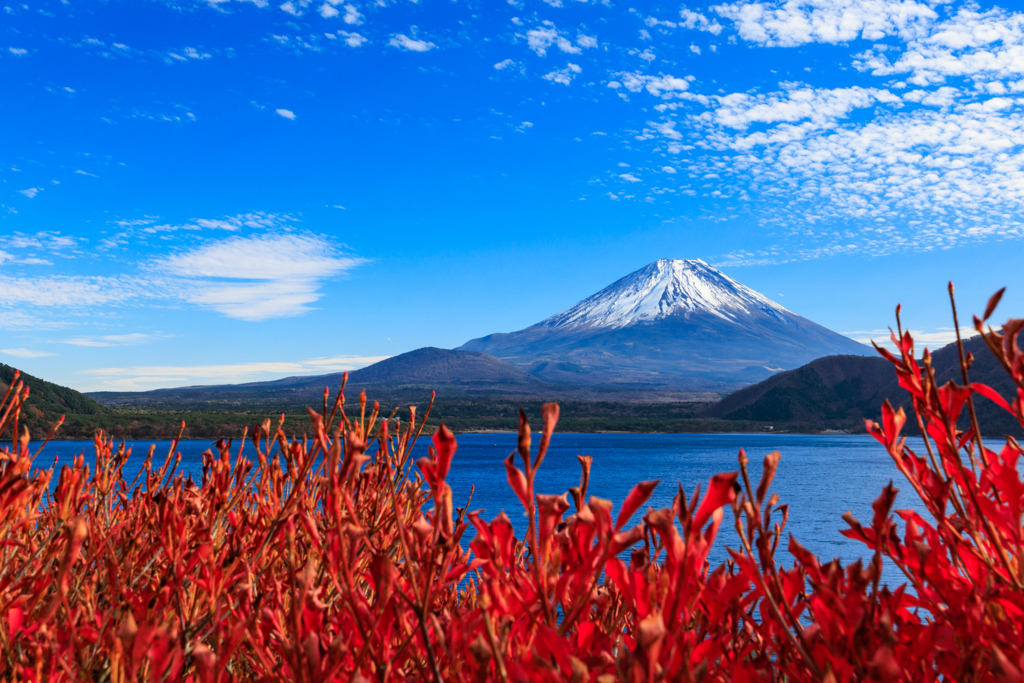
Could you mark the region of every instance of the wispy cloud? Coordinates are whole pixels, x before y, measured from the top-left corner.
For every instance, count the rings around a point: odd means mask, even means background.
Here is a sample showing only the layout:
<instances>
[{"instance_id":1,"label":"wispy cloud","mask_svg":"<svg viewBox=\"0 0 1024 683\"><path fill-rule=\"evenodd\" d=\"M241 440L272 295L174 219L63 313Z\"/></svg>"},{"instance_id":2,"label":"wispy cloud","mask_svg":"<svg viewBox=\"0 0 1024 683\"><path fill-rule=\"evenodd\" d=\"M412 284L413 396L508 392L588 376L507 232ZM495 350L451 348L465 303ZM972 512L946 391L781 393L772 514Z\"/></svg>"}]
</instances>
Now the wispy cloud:
<instances>
[{"instance_id":1,"label":"wispy cloud","mask_svg":"<svg viewBox=\"0 0 1024 683\"><path fill-rule=\"evenodd\" d=\"M95 390L134 390L202 384L242 383L286 376L323 374L354 370L386 359L389 356L372 356L341 355L331 357L313 358L301 361L257 362L211 365L179 366L146 366L112 367L83 370L79 373L96 379Z\"/></svg>"},{"instance_id":2,"label":"wispy cloud","mask_svg":"<svg viewBox=\"0 0 1024 683\"><path fill-rule=\"evenodd\" d=\"M562 52L570 54L580 54L584 49L597 47L598 43L595 37L579 33L573 41L570 35L563 32L559 32L551 22L545 22L545 25L527 31L526 36L527 43L530 49L540 56L545 56L550 46L555 46Z\"/></svg>"},{"instance_id":3,"label":"wispy cloud","mask_svg":"<svg viewBox=\"0 0 1024 683\"><path fill-rule=\"evenodd\" d=\"M956 341L956 330L952 327L940 327L929 330L920 330L914 329L908 330L914 338L916 347L919 353L926 347L933 351ZM878 345L893 351L897 349L891 340L889 329L877 329L875 330L862 330L841 333L859 342L870 345L872 341ZM965 339L978 334L974 327L962 327L960 331L961 338Z\"/></svg>"},{"instance_id":4,"label":"wispy cloud","mask_svg":"<svg viewBox=\"0 0 1024 683\"><path fill-rule=\"evenodd\" d=\"M403 34L398 34L389 39L389 46L396 47L407 51L422 52L426 52L436 47L435 43L419 39L411 38Z\"/></svg>"},{"instance_id":5,"label":"wispy cloud","mask_svg":"<svg viewBox=\"0 0 1024 683\"><path fill-rule=\"evenodd\" d=\"M208 59L213 56L209 53L200 51L192 47L186 47L176 50L172 50L165 53L164 61L168 63L198 61Z\"/></svg>"},{"instance_id":6,"label":"wispy cloud","mask_svg":"<svg viewBox=\"0 0 1024 683\"><path fill-rule=\"evenodd\" d=\"M106 335L98 337L84 337L62 340L61 343L83 347L107 347L131 345L148 342L158 337L162 337L167 335L157 335L142 333L128 333L130 334L112 335Z\"/></svg>"},{"instance_id":7,"label":"wispy cloud","mask_svg":"<svg viewBox=\"0 0 1024 683\"><path fill-rule=\"evenodd\" d=\"M0 273L0 300L5 308L23 305L44 308L85 308L123 303L150 294L145 284L134 278L95 276L59 276L24 278Z\"/></svg>"},{"instance_id":8,"label":"wispy cloud","mask_svg":"<svg viewBox=\"0 0 1024 683\"><path fill-rule=\"evenodd\" d=\"M787 2L735 2L715 6L711 9L722 17L734 23L741 38L747 41L769 47L792 47L813 43L845 43L860 38L878 42L888 36L898 36L909 39L921 35L937 17L935 10L928 4L907 0L892 2L885 0L822 0L810 2L796 0Z\"/></svg>"},{"instance_id":9,"label":"wispy cloud","mask_svg":"<svg viewBox=\"0 0 1024 683\"><path fill-rule=\"evenodd\" d=\"M336 277L365 262L362 258L342 254L337 246L323 237L309 234L239 236L207 243L200 247L179 252L155 262L153 267L160 272L178 276L183 283L180 296L194 303L237 319L257 321L269 318L297 315L310 310L309 305L321 297L320 290L327 279Z\"/></svg>"},{"instance_id":10,"label":"wispy cloud","mask_svg":"<svg viewBox=\"0 0 1024 683\"><path fill-rule=\"evenodd\" d=\"M339 34L344 37L344 42L351 47L359 47L368 41L368 39L357 33L344 31L340 31Z\"/></svg>"},{"instance_id":11,"label":"wispy cloud","mask_svg":"<svg viewBox=\"0 0 1024 683\"><path fill-rule=\"evenodd\" d=\"M290 110L281 108L276 109L277 114L282 117L294 121L296 118L296 114Z\"/></svg>"},{"instance_id":12,"label":"wispy cloud","mask_svg":"<svg viewBox=\"0 0 1024 683\"><path fill-rule=\"evenodd\" d=\"M582 72L582 68L576 64L570 63L564 68L556 70L544 75L543 78L552 82L568 86L576 76Z\"/></svg>"},{"instance_id":13,"label":"wispy cloud","mask_svg":"<svg viewBox=\"0 0 1024 683\"><path fill-rule=\"evenodd\" d=\"M21 348L10 348L6 349L0 349L0 353L18 358L31 359L44 357L55 356L56 354L48 352Z\"/></svg>"},{"instance_id":14,"label":"wispy cloud","mask_svg":"<svg viewBox=\"0 0 1024 683\"><path fill-rule=\"evenodd\" d=\"M9 272L0 273L0 321L15 309L29 307L44 311L60 309L81 310L133 305L180 305L184 302L240 320L255 321L303 314L322 297L323 285L367 261L345 253L341 244L326 237L294 230L287 219L271 214L248 214L224 219L199 219L183 225L160 225L153 219L139 219L119 222L122 231L105 239L101 247L111 249L151 236L160 236L163 254L144 261L137 267L143 274L99 275L61 275L22 277ZM16 264L33 263L32 258L14 252L22 248L49 249L54 252L79 248L76 240L56 233L14 234L4 240L10 251L0 251L0 260ZM177 231L223 230L240 233L226 239L205 239L194 246L168 247L164 239L173 238ZM82 337L67 341L82 346L103 346L141 341L140 334L101 337ZM194 236L187 244L197 243Z\"/></svg>"}]
</instances>

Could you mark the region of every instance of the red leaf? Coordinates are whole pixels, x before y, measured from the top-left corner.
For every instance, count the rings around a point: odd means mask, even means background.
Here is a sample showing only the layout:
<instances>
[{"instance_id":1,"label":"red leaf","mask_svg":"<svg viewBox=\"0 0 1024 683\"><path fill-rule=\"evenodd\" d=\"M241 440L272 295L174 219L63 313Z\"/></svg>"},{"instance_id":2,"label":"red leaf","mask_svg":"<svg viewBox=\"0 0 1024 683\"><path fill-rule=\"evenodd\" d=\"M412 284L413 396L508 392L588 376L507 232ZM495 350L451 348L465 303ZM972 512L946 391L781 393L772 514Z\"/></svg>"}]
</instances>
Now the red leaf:
<instances>
[{"instance_id":1,"label":"red leaf","mask_svg":"<svg viewBox=\"0 0 1024 683\"><path fill-rule=\"evenodd\" d=\"M1003 397L990 387L986 385L978 383L972 383L970 386L974 392L987 398L1012 414L1015 414L1013 410Z\"/></svg>"},{"instance_id":2,"label":"red leaf","mask_svg":"<svg viewBox=\"0 0 1024 683\"><path fill-rule=\"evenodd\" d=\"M524 506L528 508L528 486L526 478L523 472L514 465L514 454L510 454L504 462L506 468L508 483Z\"/></svg>"},{"instance_id":3,"label":"red leaf","mask_svg":"<svg viewBox=\"0 0 1024 683\"><path fill-rule=\"evenodd\" d=\"M722 473L714 475L709 482L708 490L694 517L694 529L700 529L715 511L725 505L730 504L736 499L736 494L740 491L737 482L738 472L731 473Z\"/></svg>"},{"instance_id":4,"label":"red leaf","mask_svg":"<svg viewBox=\"0 0 1024 683\"><path fill-rule=\"evenodd\" d=\"M615 532L619 531L638 509L642 505L650 498L655 488L660 482L660 480L654 480L641 482L634 486L626 498L621 509L616 521L615 528Z\"/></svg>"},{"instance_id":5,"label":"red leaf","mask_svg":"<svg viewBox=\"0 0 1024 683\"><path fill-rule=\"evenodd\" d=\"M990 317L999 303L1006 289L1004 286L990 298L987 304L984 315L982 319L984 321Z\"/></svg>"},{"instance_id":6,"label":"red leaf","mask_svg":"<svg viewBox=\"0 0 1024 683\"><path fill-rule=\"evenodd\" d=\"M435 474L438 480L445 480L450 469L453 456L457 449L457 442L452 432L442 423L433 436L432 439L436 452L436 458L437 464Z\"/></svg>"}]
</instances>

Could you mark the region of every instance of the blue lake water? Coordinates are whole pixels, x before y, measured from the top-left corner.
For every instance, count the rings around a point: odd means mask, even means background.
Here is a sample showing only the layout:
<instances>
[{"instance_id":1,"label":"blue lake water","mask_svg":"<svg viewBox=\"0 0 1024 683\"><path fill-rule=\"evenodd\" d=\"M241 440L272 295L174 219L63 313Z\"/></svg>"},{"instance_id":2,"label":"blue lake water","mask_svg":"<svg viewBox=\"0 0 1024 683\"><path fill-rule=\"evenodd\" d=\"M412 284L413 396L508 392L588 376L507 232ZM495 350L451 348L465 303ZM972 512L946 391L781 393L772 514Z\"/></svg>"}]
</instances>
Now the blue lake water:
<instances>
[{"instance_id":1,"label":"blue lake water","mask_svg":"<svg viewBox=\"0 0 1024 683\"><path fill-rule=\"evenodd\" d=\"M689 496L699 481L703 488L714 473L736 471L738 448L746 448L753 486L757 485L764 455L777 449L783 456L772 488L790 508L788 531L822 559L841 558L845 563L868 555L864 545L841 536L842 514L849 509L864 523L870 523L872 502L891 479L900 490L895 508L913 508L923 513L923 507L886 452L873 438L863 435L720 434L556 434L537 477L536 492L561 494L579 483L580 469L576 455L593 456L589 494L612 500L617 507L637 481L656 479L662 480L649 504L655 507L670 507L679 481ZM459 448L448 480L453 489L456 506L464 506L471 487L476 487L470 509L484 509L486 520L505 510L517 528L526 525L520 504L508 487L502 461L515 447L516 437L513 433L465 434L458 437ZM48 466L55 456L62 463L85 451L87 463L94 457L91 442L58 441L49 443L35 465ZM201 454L213 444L206 441L183 441L178 449L182 456L181 471L201 481ZM726 558L725 545L738 545L728 514L711 558L715 565ZM134 478L151 442L132 442L133 454L125 473ZM161 462L171 442L156 442L156 461ZM417 457L424 455L429 441L424 437L417 446Z\"/></svg>"}]
</instances>

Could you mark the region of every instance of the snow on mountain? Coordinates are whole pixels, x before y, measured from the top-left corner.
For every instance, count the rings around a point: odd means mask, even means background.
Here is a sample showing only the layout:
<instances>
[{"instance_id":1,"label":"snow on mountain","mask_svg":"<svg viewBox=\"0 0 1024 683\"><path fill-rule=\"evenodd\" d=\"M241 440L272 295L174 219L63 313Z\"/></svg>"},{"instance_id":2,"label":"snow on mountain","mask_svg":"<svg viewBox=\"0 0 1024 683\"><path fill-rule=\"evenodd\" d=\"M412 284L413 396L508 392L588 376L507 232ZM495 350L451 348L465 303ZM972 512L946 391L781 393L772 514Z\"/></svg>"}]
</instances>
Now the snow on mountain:
<instances>
[{"instance_id":1,"label":"snow on mountain","mask_svg":"<svg viewBox=\"0 0 1024 683\"><path fill-rule=\"evenodd\" d=\"M763 314L785 323L792 313L780 305L736 281L699 259L661 259L628 275L597 293L566 310L541 322L539 326L562 329L579 327L616 329L677 315L688 317L694 313L709 313L731 323L739 323L742 317Z\"/></svg>"},{"instance_id":2,"label":"snow on mountain","mask_svg":"<svg viewBox=\"0 0 1024 683\"><path fill-rule=\"evenodd\" d=\"M512 364L545 381L561 385L661 391L711 391L724 393L761 380L782 369L794 369L822 356L843 354L870 355L871 349L793 313L699 260L665 260L657 261L629 275L557 315L518 331L496 333L468 341L459 349L486 353Z\"/></svg>"}]
</instances>

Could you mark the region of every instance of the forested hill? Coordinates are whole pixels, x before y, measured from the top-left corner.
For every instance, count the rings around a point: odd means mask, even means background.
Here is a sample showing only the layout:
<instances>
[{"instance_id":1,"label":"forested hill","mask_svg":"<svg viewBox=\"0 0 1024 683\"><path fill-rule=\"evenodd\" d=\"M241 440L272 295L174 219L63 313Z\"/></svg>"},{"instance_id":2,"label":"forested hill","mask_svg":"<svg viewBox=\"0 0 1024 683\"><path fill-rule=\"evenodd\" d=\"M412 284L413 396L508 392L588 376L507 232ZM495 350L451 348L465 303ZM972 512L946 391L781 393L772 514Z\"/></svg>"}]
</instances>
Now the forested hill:
<instances>
[{"instance_id":1,"label":"forested hill","mask_svg":"<svg viewBox=\"0 0 1024 683\"><path fill-rule=\"evenodd\" d=\"M800 368L779 374L730 395L707 410L707 417L760 422L770 422L780 425L809 425L816 424L861 430L865 418L879 420L881 403L887 399L896 407L911 411L909 394L900 387L892 363L880 357L833 356L818 359ZM970 370L970 381L987 384L1008 400L1016 394L1016 386L978 336L964 341L965 352L974 353L975 361ZM982 429L995 435L1004 434L1020 435L1022 431L1014 417L987 399L977 398L977 412ZM949 381L962 383L957 347L954 342L933 352L933 366L939 385ZM909 434L917 431L912 417L905 429Z\"/></svg>"},{"instance_id":2,"label":"forested hill","mask_svg":"<svg viewBox=\"0 0 1024 683\"><path fill-rule=\"evenodd\" d=\"M22 372L18 379L30 387L28 406L56 419L62 414L101 414L109 411L97 402L78 391L52 383ZM5 364L0 364L0 390L6 392L17 369Z\"/></svg>"},{"instance_id":3,"label":"forested hill","mask_svg":"<svg viewBox=\"0 0 1024 683\"><path fill-rule=\"evenodd\" d=\"M22 372L18 379L30 388L29 398L21 416L20 423L28 426L34 439L45 435L62 415L75 416L99 416L108 414L110 411L94 400L75 390L55 384ZM0 364L0 396L7 391L13 380L16 369L6 364Z\"/></svg>"}]
</instances>

